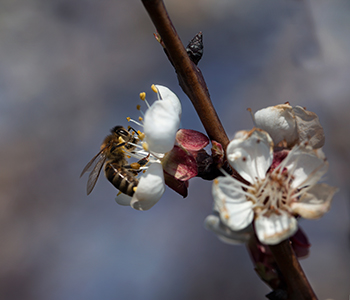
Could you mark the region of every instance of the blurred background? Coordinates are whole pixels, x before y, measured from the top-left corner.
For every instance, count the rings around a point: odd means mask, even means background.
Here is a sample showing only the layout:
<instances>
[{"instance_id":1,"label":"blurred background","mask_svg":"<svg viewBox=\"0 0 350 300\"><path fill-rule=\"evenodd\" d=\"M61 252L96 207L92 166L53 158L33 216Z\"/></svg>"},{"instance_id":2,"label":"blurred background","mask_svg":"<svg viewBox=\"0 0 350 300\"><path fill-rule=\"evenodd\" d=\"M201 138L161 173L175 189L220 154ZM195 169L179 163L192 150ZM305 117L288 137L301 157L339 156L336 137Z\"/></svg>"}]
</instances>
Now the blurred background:
<instances>
[{"instance_id":1,"label":"blurred background","mask_svg":"<svg viewBox=\"0 0 350 300\"><path fill-rule=\"evenodd\" d=\"M147 300L174 299L262 299L270 290L257 276L244 246L231 246L221 243L214 234L203 229L203 220L212 211L211 183L197 179L190 180L189 197L185 199L168 189L160 202L148 212L141 212L115 204L116 190L102 175L91 195L86 196L87 175L79 180L80 172L88 161L96 154L103 139L114 125L127 125L126 117L138 117L139 92L147 91L149 101L154 96L149 86L153 83L169 86L179 97L183 105L182 127L204 131L190 102L178 86L176 75L158 43L153 38L154 28L140 1L120 0L26 0L0 0L0 136L1 140L0 197L0 299L74 300L115 299ZM349 260L350 88L350 2L346 0L192 0L166 0L166 5L184 45L200 30L204 36L204 56L199 65L207 82L212 99L224 126L231 137L238 130L252 128L253 124L246 108L257 109L290 101L293 106L300 105L318 114L326 134L325 152L331 165L326 182L339 188L330 211L321 220L300 222L312 245L309 257L300 261L319 299L348 299L350 275Z\"/></svg>"}]
</instances>

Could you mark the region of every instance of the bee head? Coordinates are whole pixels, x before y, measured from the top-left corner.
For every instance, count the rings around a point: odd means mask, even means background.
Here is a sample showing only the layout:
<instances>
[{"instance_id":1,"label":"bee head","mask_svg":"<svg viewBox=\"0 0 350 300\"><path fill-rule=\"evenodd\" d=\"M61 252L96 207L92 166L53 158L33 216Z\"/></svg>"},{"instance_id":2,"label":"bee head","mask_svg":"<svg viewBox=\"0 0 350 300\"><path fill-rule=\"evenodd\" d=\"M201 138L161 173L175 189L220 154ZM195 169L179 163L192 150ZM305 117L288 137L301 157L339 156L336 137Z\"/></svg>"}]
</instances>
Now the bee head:
<instances>
[{"instance_id":1,"label":"bee head","mask_svg":"<svg viewBox=\"0 0 350 300\"><path fill-rule=\"evenodd\" d=\"M111 129L111 133L117 136L117 137L121 137L124 141L128 142L130 140L131 136L130 132L126 130L123 126L115 126L115 127Z\"/></svg>"}]
</instances>

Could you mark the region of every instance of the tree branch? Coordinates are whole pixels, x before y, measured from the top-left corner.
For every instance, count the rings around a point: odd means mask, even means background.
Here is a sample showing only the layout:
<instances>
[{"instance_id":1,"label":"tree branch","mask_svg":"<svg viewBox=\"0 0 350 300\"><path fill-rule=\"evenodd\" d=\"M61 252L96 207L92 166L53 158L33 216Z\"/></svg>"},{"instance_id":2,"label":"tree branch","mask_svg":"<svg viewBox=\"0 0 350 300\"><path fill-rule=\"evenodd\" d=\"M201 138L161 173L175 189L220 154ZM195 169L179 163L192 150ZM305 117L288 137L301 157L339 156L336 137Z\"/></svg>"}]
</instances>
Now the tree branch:
<instances>
[{"instance_id":1,"label":"tree branch","mask_svg":"<svg viewBox=\"0 0 350 300\"><path fill-rule=\"evenodd\" d=\"M210 139L219 142L225 150L229 140L219 119L211 101L207 86L200 70L190 59L171 21L162 0L141 0L146 9L161 38L162 44L165 49L169 59L174 67L177 74L180 86L190 99L193 104ZM289 239L277 245L270 246L271 251L288 285L288 295L290 300L317 299L289 243Z\"/></svg>"},{"instance_id":2,"label":"tree branch","mask_svg":"<svg viewBox=\"0 0 350 300\"><path fill-rule=\"evenodd\" d=\"M287 284L288 288L288 300L316 300L317 298L305 275L295 254L288 239L276 245L270 245L269 247L280 270Z\"/></svg>"},{"instance_id":3,"label":"tree branch","mask_svg":"<svg viewBox=\"0 0 350 300\"><path fill-rule=\"evenodd\" d=\"M172 23L162 0L141 0L151 18L161 38L165 48L178 76L180 86L190 99L210 139L219 142L225 150L229 140L212 103L209 94L205 81L200 70L190 59Z\"/></svg>"}]
</instances>

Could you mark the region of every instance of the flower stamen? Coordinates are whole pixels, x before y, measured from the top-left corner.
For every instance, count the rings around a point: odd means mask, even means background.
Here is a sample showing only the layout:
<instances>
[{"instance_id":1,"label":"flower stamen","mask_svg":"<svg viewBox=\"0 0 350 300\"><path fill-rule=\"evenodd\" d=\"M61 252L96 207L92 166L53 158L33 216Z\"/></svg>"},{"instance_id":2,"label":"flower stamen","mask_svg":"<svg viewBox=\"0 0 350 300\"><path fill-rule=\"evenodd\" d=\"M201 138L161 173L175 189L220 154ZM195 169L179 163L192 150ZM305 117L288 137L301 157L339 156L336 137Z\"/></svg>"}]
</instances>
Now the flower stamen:
<instances>
[{"instance_id":1,"label":"flower stamen","mask_svg":"<svg viewBox=\"0 0 350 300\"><path fill-rule=\"evenodd\" d=\"M128 117L126 118L128 122L131 122L141 127L143 127L143 123L142 125L140 122L134 121L136 120L129 118L131 117ZM139 121L142 121L142 119L140 116L139 119L141 118L141 120Z\"/></svg>"},{"instance_id":2,"label":"flower stamen","mask_svg":"<svg viewBox=\"0 0 350 300\"><path fill-rule=\"evenodd\" d=\"M254 189L253 187L237 180L230 175L222 168L220 168L220 171L227 177L231 179L236 183L240 185L242 188L249 189Z\"/></svg>"},{"instance_id":3,"label":"flower stamen","mask_svg":"<svg viewBox=\"0 0 350 300\"><path fill-rule=\"evenodd\" d=\"M256 124L255 117L253 113L252 114L252 109L251 108L247 108L247 110L250 114L254 125L254 127L258 127Z\"/></svg>"},{"instance_id":4,"label":"flower stamen","mask_svg":"<svg viewBox=\"0 0 350 300\"><path fill-rule=\"evenodd\" d=\"M152 84L151 87L152 91L156 93L157 94L158 94L158 90L154 84Z\"/></svg>"},{"instance_id":5,"label":"flower stamen","mask_svg":"<svg viewBox=\"0 0 350 300\"><path fill-rule=\"evenodd\" d=\"M145 102L148 108L150 108L150 106L146 98L146 93L145 92L141 92L140 95L140 99Z\"/></svg>"}]
</instances>

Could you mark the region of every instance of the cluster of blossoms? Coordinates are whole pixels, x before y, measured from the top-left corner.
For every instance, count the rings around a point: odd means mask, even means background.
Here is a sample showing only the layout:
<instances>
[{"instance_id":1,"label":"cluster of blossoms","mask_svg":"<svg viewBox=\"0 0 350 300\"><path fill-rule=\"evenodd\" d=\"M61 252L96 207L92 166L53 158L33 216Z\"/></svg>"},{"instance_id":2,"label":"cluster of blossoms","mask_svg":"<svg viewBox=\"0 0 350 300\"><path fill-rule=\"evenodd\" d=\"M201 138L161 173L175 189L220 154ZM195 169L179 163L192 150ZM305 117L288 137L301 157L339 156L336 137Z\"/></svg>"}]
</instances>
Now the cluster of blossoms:
<instances>
[{"instance_id":1,"label":"cluster of blossoms","mask_svg":"<svg viewBox=\"0 0 350 300\"><path fill-rule=\"evenodd\" d=\"M132 197L122 194L118 195L116 199L117 204L128 205L138 210L148 210L157 203L162 196L165 190L165 185L167 185L183 196L187 197L188 180L198 174L196 159L196 154L202 149L209 144L208 138L201 133L193 130L183 129L179 129L182 110L180 101L176 95L169 89L160 85L152 85L152 90L157 93L158 99L151 105L148 104L145 93L141 93L140 97L146 104L148 108L144 114L136 121L129 118L127 120L135 123L143 128L143 133L139 132L140 142L136 145L136 149L131 152L127 152L127 154L138 159L148 158L148 162L146 166L142 167L146 171L140 176L136 191Z\"/></svg>"},{"instance_id":2,"label":"cluster of blossoms","mask_svg":"<svg viewBox=\"0 0 350 300\"><path fill-rule=\"evenodd\" d=\"M288 104L265 108L255 113L254 118L256 127L249 131L240 131L228 145L226 151L228 161L241 177L240 179L234 178L222 171L225 175L214 180L213 186L214 208L215 214L206 218L206 227L212 230L223 240L230 243L247 242L255 231L257 238L261 243L269 245L276 244L294 235L298 229L296 217L300 216L309 219L315 219L320 217L329 210L332 198L337 189L323 183L317 183L326 172L329 166L321 149L324 143L324 134L317 115L298 106L293 108Z\"/></svg>"},{"instance_id":3,"label":"cluster of blossoms","mask_svg":"<svg viewBox=\"0 0 350 300\"><path fill-rule=\"evenodd\" d=\"M324 134L317 115L298 106L292 108L288 103L260 110L252 117L256 127L249 131L239 131L228 145L226 151L227 161L236 173L235 177L229 174L223 169L219 169L223 175L214 179L212 191L214 199L214 214L207 217L206 227L215 232L224 242L235 243L249 242L256 235L259 243L273 245L293 236L298 230L297 220L299 216L310 219L318 218L328 211L333 196L337 189L323 183L317 183L328 169L328 164L321 148L324 143ZM207 174L199 174L199 168L210 169L207 160L208 156L203 149L209 144L209 139L203 134L193 130L179 129L182 110L178 97L168 88L158 85L152 85L152 89L159 98L151 105L147 102L145 93L141 93L140 98L147 104L147 109L142 115L137 121L127 118L144 129L138 132L138 143L129 151L125 148L128 155L140 160L147 159L147 163L142 165L143 172L140 177L136 190L132 197L122 194L116 197L117 203L130 206L138 210L148 210L157 203L164 193L166 185L185 197L187 196L188 180L198 175L206 179ZM220 144L212 140L212 159L215 170L224 164L224 152ZM216 170L211 172L214 178L218 175Z\"/></svg>"}]
</instances>

